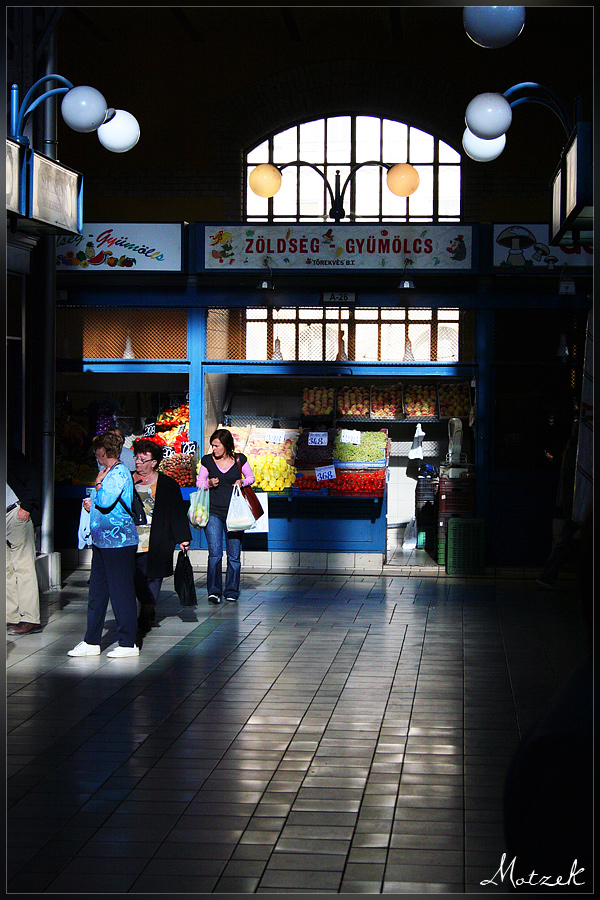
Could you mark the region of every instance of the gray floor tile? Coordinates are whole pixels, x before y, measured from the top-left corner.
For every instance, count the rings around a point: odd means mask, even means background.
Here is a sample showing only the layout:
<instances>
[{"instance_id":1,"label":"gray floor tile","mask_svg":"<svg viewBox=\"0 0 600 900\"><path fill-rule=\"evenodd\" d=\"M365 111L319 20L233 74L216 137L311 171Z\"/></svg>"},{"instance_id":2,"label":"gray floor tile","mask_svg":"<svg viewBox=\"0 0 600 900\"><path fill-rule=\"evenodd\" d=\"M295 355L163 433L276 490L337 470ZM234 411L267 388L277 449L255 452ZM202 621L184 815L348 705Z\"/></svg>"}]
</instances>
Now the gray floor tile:
<instances>
[{"instance_id":1,"label":"gray floor tile","mask_svg":"<svg viewBox=\"0 0 600 900\"><path fill-rule=\"evenodd\" d=\"M518 729L536 717L572 668L574 608L564 607L556 622L513 581L492 580L481 586L455 579L287 574L243 575L242 598L235 609L195 609L183 616L168 578L159 605L160 626L147 636L135 669L112 666L105 660L69 660L64 653L85 626L88 573L76 572L65 577L66 607L49 594L44 600L49 618L40 642L7 659L9 893L425 893L482 892L479 881L503 852L502 795L506 768L518 741Z\"/></svg>"}]
</instances>

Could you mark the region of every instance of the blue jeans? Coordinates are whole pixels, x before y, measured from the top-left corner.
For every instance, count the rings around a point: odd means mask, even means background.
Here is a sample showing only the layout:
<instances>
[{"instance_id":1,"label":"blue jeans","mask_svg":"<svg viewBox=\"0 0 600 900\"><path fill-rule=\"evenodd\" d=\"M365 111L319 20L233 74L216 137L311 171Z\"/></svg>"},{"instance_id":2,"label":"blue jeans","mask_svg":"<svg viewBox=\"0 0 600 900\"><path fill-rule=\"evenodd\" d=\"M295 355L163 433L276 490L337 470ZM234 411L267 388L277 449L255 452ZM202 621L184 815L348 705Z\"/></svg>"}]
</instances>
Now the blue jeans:
<instances>
[{"instance_id":1,"label":"blue jeans","mask_svg":"<svg viewBox=\"0 0 600 900\"><path fill-rule=\"evenodd\" d=\"M223 593L222 582L223 537L225 534L225 545L227 556L227 563L225 589L224 596L228 598L237 599L239 595L239 589L241 569L241 552L242 532L232 531L227 531L225 521L218 516L210 513L208 522L204 529L208 547L207 589L209 595L215 595L221 597Z\"/></svg>"}]
</instances>

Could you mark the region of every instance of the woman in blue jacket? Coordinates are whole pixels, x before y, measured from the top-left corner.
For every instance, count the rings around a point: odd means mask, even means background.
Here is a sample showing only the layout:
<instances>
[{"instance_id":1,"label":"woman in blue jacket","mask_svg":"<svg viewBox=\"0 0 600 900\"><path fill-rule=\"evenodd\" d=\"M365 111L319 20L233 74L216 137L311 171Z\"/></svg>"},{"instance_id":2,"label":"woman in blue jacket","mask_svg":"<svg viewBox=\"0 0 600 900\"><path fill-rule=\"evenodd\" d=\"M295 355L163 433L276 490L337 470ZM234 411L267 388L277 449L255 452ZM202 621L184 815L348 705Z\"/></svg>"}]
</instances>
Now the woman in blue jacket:
<instances>
[{"instance_id":1,"label":"woman in blue jacket","mask_svg":"<svg viewBox=\"0 0 600 900\"><path fill-rule=\"evenodd\" d=\"M71 656L98 656L109 598L117 624L118 645L106 655L111 658L134 657L140 655L137 643L137 607L134 582L135 560L138 543L138 532L131 513L133 494L133 483L130 471L119 459L123 443L122 435L114 432L105 432L94 436L93 449L101 467L91 497L84 501L84 507L89 508L92 545L92 560L89 587L87 626L84 640L67 653Z\"/></svg>"}]
</instances>

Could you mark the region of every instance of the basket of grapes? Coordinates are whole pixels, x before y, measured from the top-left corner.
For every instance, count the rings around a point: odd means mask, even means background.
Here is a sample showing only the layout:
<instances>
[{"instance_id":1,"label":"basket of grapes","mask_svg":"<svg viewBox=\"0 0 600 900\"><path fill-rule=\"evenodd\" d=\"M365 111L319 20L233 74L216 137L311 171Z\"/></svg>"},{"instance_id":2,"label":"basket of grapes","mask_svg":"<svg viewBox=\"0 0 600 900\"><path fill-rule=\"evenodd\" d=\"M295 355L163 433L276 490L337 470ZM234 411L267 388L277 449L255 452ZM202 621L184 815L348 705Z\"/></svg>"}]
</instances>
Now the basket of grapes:
<instances>
[{"instance_id":1,"label":"basket of grapes","mask_svg":"<svg viewBox=\"0 0 600 900\"><path fill-rule=\"evenodd\" d=\"M336 468L359 469L380 469L386 467L388 455L388 433L386 428L378 431L351 431L344 429L340 429L335 440L333 452L333 462Z\"/></svg>"}]
</instances>

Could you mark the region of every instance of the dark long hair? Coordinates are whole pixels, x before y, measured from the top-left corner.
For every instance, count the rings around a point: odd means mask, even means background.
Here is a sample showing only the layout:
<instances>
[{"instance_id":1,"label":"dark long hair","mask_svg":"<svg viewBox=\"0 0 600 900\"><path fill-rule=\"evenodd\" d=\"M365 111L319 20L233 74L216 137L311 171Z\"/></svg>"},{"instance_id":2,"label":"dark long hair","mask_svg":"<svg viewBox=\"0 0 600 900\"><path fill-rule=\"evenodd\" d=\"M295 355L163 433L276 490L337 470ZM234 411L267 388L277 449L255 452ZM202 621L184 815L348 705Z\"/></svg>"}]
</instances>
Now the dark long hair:
<instances>
[{"instance_id":1,"label":"dark long hair","mask_svg":"<svg viewBox=\"0 0 600 900\"><path fill-rule=\"evenodd\" d=\"M228 456L235 459L235 449L233 437L230 431L224 428L220 428L213 432L213 433L210 437L210 444L212 445L213 440L217 439L221 442Z\"/></svg>"}]
</instances>

